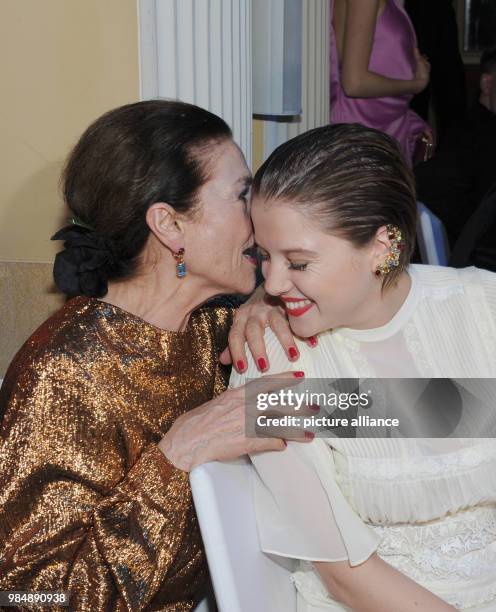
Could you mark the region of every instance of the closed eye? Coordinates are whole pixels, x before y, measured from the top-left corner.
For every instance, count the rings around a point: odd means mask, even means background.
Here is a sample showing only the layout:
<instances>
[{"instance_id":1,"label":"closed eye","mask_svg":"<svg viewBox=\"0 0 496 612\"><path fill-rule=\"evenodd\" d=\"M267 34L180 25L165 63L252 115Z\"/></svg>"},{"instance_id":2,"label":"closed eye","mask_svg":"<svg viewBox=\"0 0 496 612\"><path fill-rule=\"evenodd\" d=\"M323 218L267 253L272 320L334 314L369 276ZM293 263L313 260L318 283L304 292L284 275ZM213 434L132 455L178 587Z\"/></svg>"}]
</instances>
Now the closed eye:
<instances>
[{"instance_id":1,"label":"closed eye","mask_svg":"<svg viewBox=\"0 0 496 612\"><path fill-rule=\"evenodd\" d=\"M245 207L245 208L248 212L249 205L248 207L250 191L250 187L248 184L242 191L239 195L238 198L240 200L244 203Z\"/></svg>"},{"instance_id":2,"label":"closed eye","mask_svg":"<svg viewBox=\"0 0 496 612\"><path fill-rule=\"evenodd\" d=\"M289 269L297 271L304 271L307 267L309 263L298 263L289 261L288 264ZM268 253L259 247L258 248L258 257L261 262L267 261L271 258Z\"/></svg>"},{"instance_id":3,"label":"closed eye","mask_svg":"<svg viewBox=\"0 0 496 612\"><path fill-rule=\"evenodd\" d=\"M299 271L303 271L307 268L308 264L309 263L296 263L290 262L289 265L290 269L296 270Z\"/></svg>"}]
</instances>

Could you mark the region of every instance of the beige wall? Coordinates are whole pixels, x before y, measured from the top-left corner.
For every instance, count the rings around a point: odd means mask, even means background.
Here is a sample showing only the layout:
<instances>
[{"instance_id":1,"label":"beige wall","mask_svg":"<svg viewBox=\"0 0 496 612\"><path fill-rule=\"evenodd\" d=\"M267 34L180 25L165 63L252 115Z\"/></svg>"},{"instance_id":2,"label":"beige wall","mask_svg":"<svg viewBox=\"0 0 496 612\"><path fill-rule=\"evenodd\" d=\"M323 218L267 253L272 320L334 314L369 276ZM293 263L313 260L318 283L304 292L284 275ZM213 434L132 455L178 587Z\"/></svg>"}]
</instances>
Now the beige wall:
<instances>
[{"instance_id":1,"label":"beige wall","mask_svg":"<svg viewBox=\"0 0 496 612\"><path fill-rule=\"evenodd\" d=\"M109 109L139 99L139 72L137 0L0 0L0 70L1 78L0 117L0 379L13 355L28 336L62 301L62 296L56 294L51 279L51 261L60 244L50 242L49 238L67 218L58 191L58 181L63 162L70 148L90 122Z\"/></svg>"},{"instance_id":2,"label":"beige wall","mask_svg":"<svg viewBox=\"0 0 496 612\"><path fill-rule=\"evenodd\" d=\"M17 351L36 328L56 310L62 306L65 300L64 296L57 291L52 279L52 265L45 263L8 263L0 262L0 329L2 330L0 338L0 380L4 376L10 362Z\"/></svg>"},{"instance_id":3,"label":"beige wall","mask_svg":"<svg viewBox=\"0 0 496 612\"><path fill-rule=\"evenodd\" d=\"M67 152L90 122L105 111L124 103L138 100L139 94L137 19L136 0L0 0L0 53L2 90L0 120L0 260L46 262L52 261L57 245L48 240L66 216L61 205L57 188L60 171Z\"/></svg>"},{"instance_id":4,"label":"beige wall","mask_svg":"<svg viewBox=\"0 0 496 612\"><path fill-rule=\"evenodd\" d=\"M253 119L253 131L252 154L252 172L255 173L262 164L264 160L264 121L257 119Z\"/></svg>"}]
</instances>

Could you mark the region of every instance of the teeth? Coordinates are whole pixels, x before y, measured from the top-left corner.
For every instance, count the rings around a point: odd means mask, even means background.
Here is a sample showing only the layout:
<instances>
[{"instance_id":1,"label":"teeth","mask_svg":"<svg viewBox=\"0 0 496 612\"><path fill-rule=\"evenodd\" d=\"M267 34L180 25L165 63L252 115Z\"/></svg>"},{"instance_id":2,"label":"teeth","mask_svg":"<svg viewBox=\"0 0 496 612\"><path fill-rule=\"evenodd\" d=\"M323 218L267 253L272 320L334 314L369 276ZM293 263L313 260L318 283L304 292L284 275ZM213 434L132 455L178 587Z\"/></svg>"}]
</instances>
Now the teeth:
<instances>
[{"instance_id":1,"label":"teeth","mask_svg":"<svg viewBox=\"0 0 496 612\"><path fill-rule=\"evenodd\" d=\"M304 301L292 302L286 302L286 308L289 310L299 309L302 308L311 303L311 301L309 300L302 300Z\"/></svg>"}]
</instances>

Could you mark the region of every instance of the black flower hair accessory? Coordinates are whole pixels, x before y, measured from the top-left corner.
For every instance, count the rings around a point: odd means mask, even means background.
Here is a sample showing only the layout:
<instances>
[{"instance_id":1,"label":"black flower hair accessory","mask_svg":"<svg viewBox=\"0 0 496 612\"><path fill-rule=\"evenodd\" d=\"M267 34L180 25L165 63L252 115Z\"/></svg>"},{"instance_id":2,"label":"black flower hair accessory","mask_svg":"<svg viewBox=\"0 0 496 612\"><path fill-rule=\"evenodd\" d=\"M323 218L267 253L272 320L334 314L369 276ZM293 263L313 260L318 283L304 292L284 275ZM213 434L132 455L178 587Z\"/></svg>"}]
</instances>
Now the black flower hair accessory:
<instances>
[{"instance_id":1,"label":"black flower hair accessory","mask_svg":"<svg viewBox=\"0 0 496 612\"><path fill-rule=\"evenodd\" d=\"M77 218L73 218L69 220L70 225L63 228L51 237L51 240L64 240L64 249L56 255L53 272L55 283L60 290L69 296L84 295L90 297L103 297L108 291L108 272L116 263L113 241L100 235L90 226Z\"/></svg>"}]
</instances>

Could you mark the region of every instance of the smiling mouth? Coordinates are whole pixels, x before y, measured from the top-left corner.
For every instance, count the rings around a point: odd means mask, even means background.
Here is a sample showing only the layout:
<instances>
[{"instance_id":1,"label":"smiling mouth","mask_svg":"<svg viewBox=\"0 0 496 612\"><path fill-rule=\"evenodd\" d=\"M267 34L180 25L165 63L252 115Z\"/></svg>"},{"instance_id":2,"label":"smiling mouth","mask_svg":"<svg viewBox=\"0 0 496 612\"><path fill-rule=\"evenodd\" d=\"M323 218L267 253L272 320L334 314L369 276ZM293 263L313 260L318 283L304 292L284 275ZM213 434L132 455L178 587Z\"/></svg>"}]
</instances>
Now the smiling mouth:
<instances>
[{"instance_id":1,"label":"smiling mouth","mask_svg":"<svg viewBox=\"0 0 496 612\"><path fill-rule=\"evenodd\" d=\"M293 317L298 317L303 315L313 307L315 303L310 300L305 299L301 300L291 299L283 299L284 304L287 315Z\"/></svg>"},{"instance_id":2,"label":"smiling mouth","mask_svg":"<svg viewBox=\"0 0 496 612\"><path fill-rule=\"evenodd\" d=\"M249 248L243 250L242 254L252 265L257 266L258 264L257 254L257 250L255 246L254 245L250 247L247 247Z\"/></svg>"}]
</instances>

